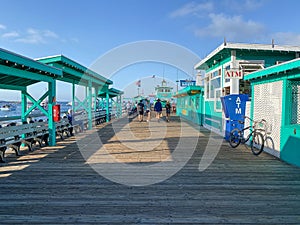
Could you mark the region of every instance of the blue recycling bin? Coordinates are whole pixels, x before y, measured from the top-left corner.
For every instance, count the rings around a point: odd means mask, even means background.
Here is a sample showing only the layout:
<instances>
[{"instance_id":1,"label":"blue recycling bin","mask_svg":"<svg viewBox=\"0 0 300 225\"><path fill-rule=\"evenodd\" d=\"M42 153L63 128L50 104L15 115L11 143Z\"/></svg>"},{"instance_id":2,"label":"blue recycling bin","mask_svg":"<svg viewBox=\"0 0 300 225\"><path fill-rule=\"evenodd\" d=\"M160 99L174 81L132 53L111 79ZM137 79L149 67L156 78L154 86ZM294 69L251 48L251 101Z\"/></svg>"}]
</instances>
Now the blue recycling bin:
<instances>
[{"instance_id":1,"label":"blue recycling bin","mask_svg":"<svg viewBox=\"0 0 300 225\"><path fill-rule=\"evenodd\" d=\"M245 112L246 108L246 103L249 99L249 96L245 94L232 94L222 97L221 96L221 101L223 110L226 118L227 118L226 122L225 131L225 140L229 141L230 132L235 128L243 129L245 125L238 123L238 120L244 121Z\"/></svg>"}]
</instances>

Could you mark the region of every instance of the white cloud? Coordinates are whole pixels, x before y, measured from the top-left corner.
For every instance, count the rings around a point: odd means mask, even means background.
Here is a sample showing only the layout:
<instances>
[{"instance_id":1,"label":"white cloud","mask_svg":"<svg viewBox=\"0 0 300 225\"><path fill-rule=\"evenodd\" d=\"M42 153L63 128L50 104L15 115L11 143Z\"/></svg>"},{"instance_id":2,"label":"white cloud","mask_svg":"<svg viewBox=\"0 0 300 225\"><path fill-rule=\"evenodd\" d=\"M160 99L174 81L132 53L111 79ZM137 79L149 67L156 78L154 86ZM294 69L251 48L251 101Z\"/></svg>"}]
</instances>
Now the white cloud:
<instances>
[{"instance_id":1,"label":"white cloud","mask_svg":"<svg viewBox=\"0 0 300 225\"><path fill-rule=\"evenodd\" d=\"M273 39L274 39L275 44L286 45L300 46L300 34L289 32L279 32L271 35L270 40Z\"/></svg>"},{"instance_id":2,"label":"white cloud","mask_svg":"<svg viewBox=\"0 0 300 225\"><path fill-rule=\"evenodd\" d=\"M2 24L0 24L0 30L2 30L6 29L6 26Z\"/></svg>"},{"instance_id":3,"label":"white cloud","mask_svg":"<svg viewBox=\"0 0 300 225\"><path fill-rule=\"evenodd\" d=\"M230 6L230 9L233 11L240 11L244 12L247 11L251 11L256 10L261 7L265 4L265 0L238 0L240 1L234 0L224 0L220 3L222 3L223 7Z\"/></svg>"},{"instance_id":4,"label":"white cloud","mask_svg":"<svg viewBox=\"0 0 300 225\"><path fill-rule=\"evenodd\" d=\"M2 34L2 36L0 37L5 38L15 38L20 36L18 32L14 31L10 32L9 32Z\"/></svg>"},{"instance_id":5,"label":"white cloud","mask_svg":"<svg viewBox=\"0 0 300 225\"><path fill-rule=\"evenodd\" d=\"M45 37L55 38L56 39L60 37L55 33L54 32L49 30L45 30L43 33Z\"/></svg>"},{"instance_id":6,"label":"white cloud","mask_svg":"<svg viewBox=\"0 0 300 225\"><path fill-rule=\"evenodd\" d=\"M59 37L55 32L48 30L39 30L37 29L29 28L24 36L15 40L17 42L19 42L31 44L43 44L47 43L50 39L58 39Z\"/></svg>"},{"instance_id":7,"label":"white cloud","mask_svg":"<svg viewBox=\"0 0 300 225\"><path fill-rule=\"evenodd\" d=\"M69 39L71 40L70 41L74 43L79 43L79 39L74 37Z\"/></svg>"},{"instance_id":8,"label":"white cloud","mask_svg":"<svg viewBox=\"0 0 300 225\"><path fill-rule=\"evenodd\" d=\"M249 20L245 22L241 16L235 16L231 17L223 14L215 14L211 13L209 16L211 23L207 26L203 28L198 28L194 30L196 36L203 37L220 37L224 38L225 37L229 40L243 40L248 39L252 37L258 38L263 34L265 29L263 25L259 23Z\"/></svg>"},{"instance_id":9,"label":"white cloud","mask_svg":"<svg viewBox=\"0 0 300 225\"><path fill-rule=\"evenodd\" d=\"M200 3L199 3L192 2L188 3L182 7L172 12L170 15L171 18L182 17L188 15L202 15L200 14L204 11L212 11L214 8L214 6L212 2Z\"/></svg>"}]
</instances>

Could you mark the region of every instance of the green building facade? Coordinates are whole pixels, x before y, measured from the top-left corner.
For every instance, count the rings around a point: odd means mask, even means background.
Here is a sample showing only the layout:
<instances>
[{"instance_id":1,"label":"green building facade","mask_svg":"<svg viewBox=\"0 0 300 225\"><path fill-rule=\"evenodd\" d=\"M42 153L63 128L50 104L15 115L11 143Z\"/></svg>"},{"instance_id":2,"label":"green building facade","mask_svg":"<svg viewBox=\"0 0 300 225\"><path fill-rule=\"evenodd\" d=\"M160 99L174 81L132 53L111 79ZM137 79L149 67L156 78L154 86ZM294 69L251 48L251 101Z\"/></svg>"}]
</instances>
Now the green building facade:
<instances>
[{"instance_id":1,"label":"green building facade","mask_svg":"<svg viewBox=\"0 0 300 225\"><path fill-rule=\"evenodd\" d=\"M176 110L176 114L194 123L199 125L203 125L203 87L197 86L188 86L183 89L177 92L174 96L177 100Z\"/></svg>"},{"instance_id":2,"label":"green building facade","mask_svg":"<svg viewBox=\"0 0 300 225\"><path fill-rule=\"evenodd\" d=\"M251 114L254 119L258 119L263 118L267 120L269 125L268 136L264 150L276 156L289 163L300 166L300 83L300 59L296 59L282 63L247 75L244 79L251 82L253 96L251 103Z\"/></svg>"},{"instance_id":3,"label":"green building facade","mask_svg":"<svg viewBox=\"0 0 300 225\"><path fill-rule=\"evenodd\" d=\"M223 43L198 63L193 68L200 71L205 71L205 75L202 80L203 92L203 126L221 135L224 135L225 129L225 123L226 119L223 112L222 105L219 97L231 94L248 94L252 100L253 94L253 90L251 87L249 79L242 79L248 74L291 60L299 57L300 47L257 44L227 43ZM247 104L246 113L250 113L249 104ZM227 72L234 72L235 76L233 77Z\"/></svg>"}]
</instances>

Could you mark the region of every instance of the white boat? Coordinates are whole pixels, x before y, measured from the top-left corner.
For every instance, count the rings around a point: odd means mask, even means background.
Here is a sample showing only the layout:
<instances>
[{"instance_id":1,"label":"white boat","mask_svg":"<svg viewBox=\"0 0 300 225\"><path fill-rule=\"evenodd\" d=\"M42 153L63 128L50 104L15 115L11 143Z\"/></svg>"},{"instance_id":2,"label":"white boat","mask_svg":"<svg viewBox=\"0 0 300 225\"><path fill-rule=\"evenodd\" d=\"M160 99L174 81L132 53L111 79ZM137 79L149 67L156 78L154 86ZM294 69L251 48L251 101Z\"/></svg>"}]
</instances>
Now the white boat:
<instances>
[{"instance_id":1,"label":"white boat","mask_svg":"<svg viewBox=\"0 0 300 225\"><path fill-rule=\"evenodd\" d=\"M2 111L14 111L15 109L16 108L11 105L7 104L6 104L0 107L1 112Z\"/></svg>"}]
</instances>

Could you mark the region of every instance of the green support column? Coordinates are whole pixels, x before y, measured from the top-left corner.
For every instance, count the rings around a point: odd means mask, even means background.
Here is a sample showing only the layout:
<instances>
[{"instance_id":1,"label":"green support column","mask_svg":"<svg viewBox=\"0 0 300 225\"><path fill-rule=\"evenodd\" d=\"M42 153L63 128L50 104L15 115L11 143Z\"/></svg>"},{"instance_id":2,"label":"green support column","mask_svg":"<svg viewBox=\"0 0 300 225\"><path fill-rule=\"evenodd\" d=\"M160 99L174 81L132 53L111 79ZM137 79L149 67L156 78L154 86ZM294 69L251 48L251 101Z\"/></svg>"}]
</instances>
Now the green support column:
<instances>
[{"instance_id":1,"label":"green support column","mask_svg":"<svg viewBox=\"0 0 300 225\"><path fill-rule=\"evenodd\" d=\"M104 104L105 100L104 98L101 98L101 108L103 109L104 108Z\"/></svg>"},{"instance_id":2,"label":"green support column","mask_svg":"<svg viewBox=\"0 0 300 225\"><path fill-rule=\"evenodd\" d=\"M49 137L49 145L51 146L55 146L56 144L56 132L55 123L53 120L53 107L56 103L56 80L52 80L54 81L48 83L49 96L48 97L48 119Z\"/></svg>"},{"instance_id":3,"label":"green support column","mask_svg":"<svg viewBox=\"0 0 300 225\"><path fill-rule=\"evenodd\" d=\"M92 115L92 84L91 80L89 80L87 90L88 106L88 129L91 130L92 128L92 118L93 120Z\"/></svg>"},{"instance_id":4,"label":"green support column","mask_svg":"<svg viewBox=\"0 0 300 225\"><path fill-rule=\"evenodd\" d=\"M21 92L21 118L22 122L26 121L26 116L25 116L27 109L27 96L26 98L27 89L23 90Z\"/></svg>"},{"instance_id":5,"label":"green support column","mask_svg":"<svg viewBox=\"0 0 300 225\"><path fill-rule=\"evenodd\" d=\"M75 84L73 79L72 86L72 107L71 105L73 113L75 113Z\"/></svg>"},{"instance_id":6,"label":"green support column","mask_svg":"<svg viewBox=\"0 0 300 225\"><path fill-rule=\"evenodd\" d=\"M109 109L109 94L107 90L106 95L106 122L109 122L109 112L110 114Z\"/></svg>"},{"instance_id":7,"label":"green support column","mask_svg":"<svg viewBox=\"0 0 300 225\"><path fill-rule=\"evenodd\" d=\"M119 109L119 113L118 111L119 115L119 118L123 117L122 116L122 96L121 95L117 97L119 97L118 107Z\"/></svg>"},{"instance_id":8,"label":"green support column","mask_svg":"<svg viewBox=\"0 0 300 225\"><path fill-rule=\"evenodd\" d=\"M97 94L99 90L98 91L98 87L95 88L94 101L94 112L96 112L97 108Z\"/></svg>"},{"instance_id":9,"label":"green support column","mask_svg":"<svg viewBox=\"0 0 300 225\"><path fill-rule=\"evenodd\" d=\"M116 116L118 119L120 114L119 113L119 107L120 109L119 104L119 96L116 96Z\"/></svg>"}]
</instances>

